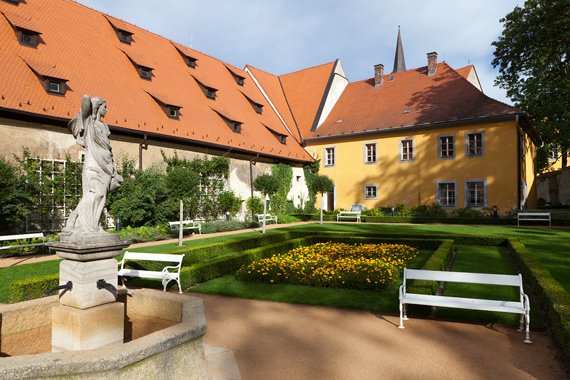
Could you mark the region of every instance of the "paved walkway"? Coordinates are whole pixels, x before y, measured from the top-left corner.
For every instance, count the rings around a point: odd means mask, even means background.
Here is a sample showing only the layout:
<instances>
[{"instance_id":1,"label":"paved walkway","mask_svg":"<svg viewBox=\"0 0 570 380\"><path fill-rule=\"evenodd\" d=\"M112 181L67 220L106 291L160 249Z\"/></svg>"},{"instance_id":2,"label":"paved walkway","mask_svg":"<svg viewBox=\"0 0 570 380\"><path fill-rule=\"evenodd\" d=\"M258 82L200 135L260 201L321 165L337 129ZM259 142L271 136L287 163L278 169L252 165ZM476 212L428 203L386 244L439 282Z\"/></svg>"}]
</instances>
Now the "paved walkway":
<instances>
[{"instance_id":1,"label":"paved walkway","mask_svg":"<svg viewBox=\"0 0 570 380\"><path fill-rule=\"evenodd\" d=\"M376 379L562 379L567 378L549 336L540 332L531 332L532 344L523 344L523 333L502 326L469 324L416 319L409 319L404 330L397 329L398 316L378 315L366 312L194 294L204 300L208 327L204 340L211 379L229 379L266 380L294 379L298 380L329 379L357 380Z\"/></svg>"}]
</instances>

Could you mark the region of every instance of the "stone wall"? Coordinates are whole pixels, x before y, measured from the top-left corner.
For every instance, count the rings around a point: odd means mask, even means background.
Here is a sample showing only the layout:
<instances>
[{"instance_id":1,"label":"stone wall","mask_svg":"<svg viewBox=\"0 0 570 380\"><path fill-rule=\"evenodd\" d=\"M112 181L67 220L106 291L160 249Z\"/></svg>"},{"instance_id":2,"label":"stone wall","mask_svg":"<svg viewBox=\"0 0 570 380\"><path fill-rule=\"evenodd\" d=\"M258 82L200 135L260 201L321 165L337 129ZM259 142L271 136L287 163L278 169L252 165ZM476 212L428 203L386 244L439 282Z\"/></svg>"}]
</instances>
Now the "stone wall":
<instances>
[{"instance_id":1,"label":"stone wall","mask_svg":"<svg viewBox=\"0 0 570 380\"><path fill-rule=\"evenodd\" d=\"M537 195L539 200L541 199L552 206L560 206L558 205L570 206L570 168L565 168L565 169L540 175L537 179Z\"/></svg>"}]
</instances>

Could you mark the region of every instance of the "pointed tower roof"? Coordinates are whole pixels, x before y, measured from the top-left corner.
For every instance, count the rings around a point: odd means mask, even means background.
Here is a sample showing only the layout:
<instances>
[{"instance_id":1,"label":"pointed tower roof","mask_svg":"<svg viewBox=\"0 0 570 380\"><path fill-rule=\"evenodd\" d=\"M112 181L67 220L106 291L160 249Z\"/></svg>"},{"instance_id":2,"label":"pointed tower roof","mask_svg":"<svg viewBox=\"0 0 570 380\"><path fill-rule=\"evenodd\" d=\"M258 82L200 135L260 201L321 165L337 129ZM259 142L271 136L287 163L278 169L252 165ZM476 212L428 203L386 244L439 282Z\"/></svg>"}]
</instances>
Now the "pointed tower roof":
<instances>
[{"instance_id":1,"label":"pointed tower roof","mask_svg":"<svg viewBox=\"0 0 570 380\"><path fill-rule=\"evenodd\" d=\"M406 71L406 68L403 47L400 31L400 26L398 26L398 32L396 50L395 54L393 72L391 73L398 73L396 72Z\"/></svg>"}]
</instances>

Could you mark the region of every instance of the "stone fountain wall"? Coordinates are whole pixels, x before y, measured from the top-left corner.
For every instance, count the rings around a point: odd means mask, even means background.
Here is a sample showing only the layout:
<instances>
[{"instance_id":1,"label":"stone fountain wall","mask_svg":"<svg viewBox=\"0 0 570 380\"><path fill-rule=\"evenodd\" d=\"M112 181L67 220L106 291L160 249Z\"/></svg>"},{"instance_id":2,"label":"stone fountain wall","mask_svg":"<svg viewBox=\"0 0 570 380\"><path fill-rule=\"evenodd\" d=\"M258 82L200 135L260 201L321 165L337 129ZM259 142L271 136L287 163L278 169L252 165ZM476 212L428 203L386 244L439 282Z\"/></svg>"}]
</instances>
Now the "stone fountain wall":
<instances>
[{"instance_id":1,"label":"stone fountain wall","mask_svg":"<svg viewBox=\"0 0 570 380\"><path fill-rule=\"evenodd\" d=\"M203 348L201 342L206 330L206 323L202 300L198 298L147 289L129 292L126 296L125 336L131 334L133 340L126 343L113 345L93 350L51 353L51 308L59 303L57 296L11 305L0 306L0 350L3 356L14 355L0 358L0 379L20 379L41 377L45 379L98 379L103 378L126 379L165 379L170 378L207 379ZM11 348L6 352L7 347L13 345L14 339L19 339L20 351L27 354L20 355ZM146 335L143 331L150 327L155 329L159 326L164 328ZM43 352L33 354L34 347Z\"/></svg>"}]
</instances>

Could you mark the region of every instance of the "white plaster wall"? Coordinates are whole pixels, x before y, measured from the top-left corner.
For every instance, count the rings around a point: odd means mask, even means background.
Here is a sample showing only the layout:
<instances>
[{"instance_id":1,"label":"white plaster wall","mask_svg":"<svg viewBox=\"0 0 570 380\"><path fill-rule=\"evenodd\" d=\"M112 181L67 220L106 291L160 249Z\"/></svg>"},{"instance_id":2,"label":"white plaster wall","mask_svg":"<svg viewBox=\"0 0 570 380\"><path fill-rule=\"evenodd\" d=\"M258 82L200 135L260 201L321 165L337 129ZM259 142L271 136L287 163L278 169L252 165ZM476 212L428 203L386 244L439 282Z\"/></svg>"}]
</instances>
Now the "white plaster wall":
<instances>
[{"instance_id":1,"label":"white plaster wall","mask_svg":"<svg viewBox=\"0 0 570 380\"><path fill-rule=\"evenodd\" d=\"M317 124L317 128L325 121L348 84L348 79L347 79L341 64L340 59L336 65L334 74L334 78L330 89L326 97L325 103Z\"/></svg>"},{"instance_id":2,"label":"white plaster wall","mask_svg":"<svg viewBox=\"0 0 570 380\"><path fill-rule=\"evenodd\" d=\"M250 160L245 160L231 159L228 180L228 189L234 193L243 200L241 208L236 216L238 220L243 220L247 217L251 217L247 215L246 202L251 196L250 169ZM271 164L256 162L256 165L251 165L253 180L260 174L271 173ZM261 197L261 192L255 191L252 193L257 197Z\"/></svg>"},{"instance_id":3,"label":"white plaster wall","mask_svg":"<svg viewBox=\"0 0 570 380\"><path fill-rule=\"evenodd\" d=\"M483 91L478 78L476 72L474 68L472 68L467 78L468 81L473 85L480 91Z\"/></svg>"},{"instance_id":4,"label":"white plaster wall","mask_svg":"<svg viewBox=\"0 0 570 380\"><path fill-rule=\"evenodd\" d=\"M302 207L308 200L308 190L305 179L304 171L302 167L293 167L292 181L292 185L287 197L290 200L292 200L295 207Z\"/></svg>"}]
</instances>

